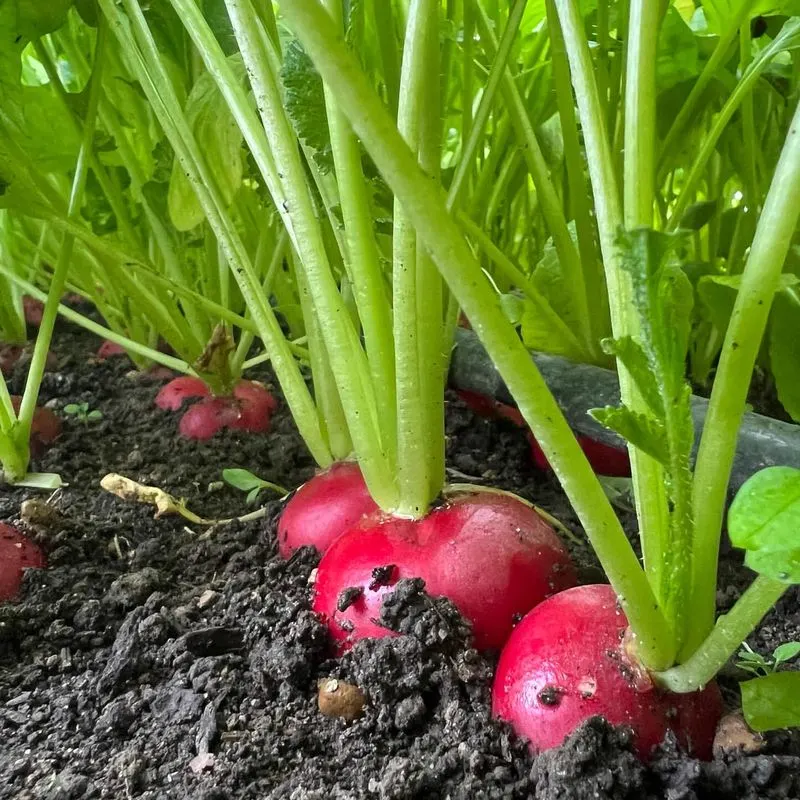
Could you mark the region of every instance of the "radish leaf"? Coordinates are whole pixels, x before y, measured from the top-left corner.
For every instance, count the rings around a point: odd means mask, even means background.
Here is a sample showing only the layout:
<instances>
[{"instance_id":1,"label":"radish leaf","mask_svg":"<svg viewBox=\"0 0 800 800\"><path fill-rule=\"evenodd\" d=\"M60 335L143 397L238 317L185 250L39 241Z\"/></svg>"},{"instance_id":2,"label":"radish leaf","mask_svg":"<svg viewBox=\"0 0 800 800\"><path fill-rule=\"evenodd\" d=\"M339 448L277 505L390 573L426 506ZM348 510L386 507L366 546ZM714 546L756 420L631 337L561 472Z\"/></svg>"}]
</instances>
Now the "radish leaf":
<instances>
[{"instance_id":1,"label":"radish leaf","mask_svg":"<svg viewBox=\"0 0 800 800\"><path fill-rule=\"evenodd\" d=\"M745 718L749 726L758 732L798 726L800 722L800 672L780 672L740 683L742 695L742 705Z\"/></svg>"},{"instance_id":2,"label":"radish leaf","mask_svg":"<svg viewBox=\"0 0 800 800\"><path fill-rule=\"evenodd\" d=\"M800 583L800 541L796 533L800 525L800 470L788 467L769 467L755 474L742 486L731 505L728 516L728 530L731 541L735 546L747 551L745 563L756 572L788 583Z\"/></svg>"},{"instance_id":3,"label":"radish leaf","mask_svg":"<svg viewBox=\"0 0 800 800\"><path fill-rule=\"evenodd\" d=\"M669 453L665 430L662 424L654 418L636 412L624 407L608 407L600 409L593 409L589 412L595 419L606 427L618 433L629 442L663 464L668 463Z\"/></svg>"}]
</instances>

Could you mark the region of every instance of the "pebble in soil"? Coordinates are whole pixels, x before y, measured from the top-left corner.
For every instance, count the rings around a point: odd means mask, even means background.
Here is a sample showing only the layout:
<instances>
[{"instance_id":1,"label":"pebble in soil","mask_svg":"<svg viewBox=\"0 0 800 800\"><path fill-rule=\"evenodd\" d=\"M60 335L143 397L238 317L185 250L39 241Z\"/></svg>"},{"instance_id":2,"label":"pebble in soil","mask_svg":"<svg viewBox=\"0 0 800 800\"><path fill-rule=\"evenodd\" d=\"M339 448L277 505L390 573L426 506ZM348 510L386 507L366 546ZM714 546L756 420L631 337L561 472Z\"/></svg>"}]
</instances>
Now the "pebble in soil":
<instances>
[{"instance_id":1,"label":"pebble in soil","mask_svg":"<svg viewBox=\"0 0 800 800\"><path fill-rule=\"evenodd\" d=\"M468 628L446 601L430 599L417 581L403 582L383 609L383 623L409 636L361 643L340 661L330 660L324 630L309 610L309 588L316 557L303 549L286 562L276 556L274 528L279 503L269 503L267 520L202 531L175 519L152 520L152 509L123 503L97 490L103 473L116 470L189 499L192 509L205 516L228 515L242 506L239 493L215 485L224 466L244 466L279 484L298 485L313 469L282 406L268 437L243 437L229 432L208 444L186 443L177 436L177 421L151 407L159 384L130 377L125 359L91 362L92 340L62 331L58 339L61 370L47 377L42 397L57 411L68 402L87 402L104 413L94 428L67 418L64 435L36 466L61 472L70 485L51 501L58 512L27 529L48 549L50 569L26 575L21 602L0 607L0 798L64 800L83 798L254 798L302 800L464 800L476 798L599 799L792 798L800 796L800 747L795 736L769 736L763 753L725 756L705 765L682 756L668 742L655 761L644 767L631 753L625 732L592 720L563 746L534 759L505 726L489 719L489 689L493 660L470 649ZM460 472L530 497L580 532L554 482L530 469L526 442L501 423L476 420L459 404L451 402L448 413L449 463ZM332 677L359 687L366 699L363 714L351 722L319 714L318 682ZM763 650L798 633L797 592L787 596L752 643ZM735 554L725 553L721 606L728 607L747 582ZM19 523L20 505L30 492L0 488L0 519ZM571 544L586 581L597 579L597 567L584 545Z\"/></svg>"}]
</instances>

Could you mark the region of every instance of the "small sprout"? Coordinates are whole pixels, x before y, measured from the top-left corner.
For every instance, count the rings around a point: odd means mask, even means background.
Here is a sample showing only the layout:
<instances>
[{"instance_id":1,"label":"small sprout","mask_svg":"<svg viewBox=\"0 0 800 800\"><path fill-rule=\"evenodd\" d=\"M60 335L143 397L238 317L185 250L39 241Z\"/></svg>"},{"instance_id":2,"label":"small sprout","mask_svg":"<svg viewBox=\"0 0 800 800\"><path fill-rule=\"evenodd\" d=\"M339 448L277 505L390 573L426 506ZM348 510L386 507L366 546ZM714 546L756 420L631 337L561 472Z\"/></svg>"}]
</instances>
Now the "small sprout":
<instances>
[{"instance_id":1,"label":"small sprout","mask_svg":"<svg viewBox=\"0 0 800 800\"><path fill-rule=\"evenodd\" d=\"M223 469L222 476L224 481L231 486L247 493L246 504L253 505L262 491L266 489L274 491L283 496L288 495L288 490L276 484L262 479L246 469L233 468Z\"/></svg>"},{"instance_id":2,"label":"small sprout","mask_svg":"<svg viewBox=\"0 0 800 800\"><path fill-rule=\"evenodd\" d=\"M763 677L773 674L784 664L796 658L800 653L800 642L788 642L777 647L771 655L764 656L754 651L748 644L744 643L738 654L737 667L756 676Z\"/></svg>"},{"instance_id":3,"label":"small sprout","mask_svg":"<svg viewBox=\"0 0 800 800\"><path fill-rule=\"evenodd\" d=\"M65 414L73 417L83 423L87 424L100 421L103 417L102 411L95 409L90 409L89 405L86 401L82 403L71 403L66 405L63 410Z\"/></svg>"}]
</instances>

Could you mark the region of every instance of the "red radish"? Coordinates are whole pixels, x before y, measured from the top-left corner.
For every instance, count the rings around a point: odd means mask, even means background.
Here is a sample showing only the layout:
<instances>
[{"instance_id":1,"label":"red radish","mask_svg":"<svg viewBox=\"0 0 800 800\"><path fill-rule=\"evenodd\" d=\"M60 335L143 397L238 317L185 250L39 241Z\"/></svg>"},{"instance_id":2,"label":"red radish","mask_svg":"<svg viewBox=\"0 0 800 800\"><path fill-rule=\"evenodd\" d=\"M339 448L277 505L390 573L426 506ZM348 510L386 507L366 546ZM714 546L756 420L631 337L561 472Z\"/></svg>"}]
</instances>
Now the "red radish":
<instances>
[{"instance_id":1,"label":"red radish","mask_svg":"<svg viewBox=\"0 0 800 800\"><path fill-rule=\"evenodd\" d=\"M125 349L117 343L105 339L96 352L96 358L103 360L119 356L123 356L127 355Z\"/></svg>"},{"instance_id":2,"label":"red radish","mask_svg":"<svg viewBox=\"0 0 800 800\"><path fill-rule=\"evenodd\" d=\"M41 323L44 311L44 302L27 295L23 296L23 309L26 321L30 325L37 328Z\"/></svg>"},{"instance_id":3,"label":"red radish","mask_svg":"<svg viewBox=\"0 0 800 800\"><path fill-rule=\"evenodd\" d=\"M232 396L212 396L209 386L198 377L182 376L169 381L159 392L155 401L157 406L164 410L179 410L188 399L200 399L183 416L179 425L179 432L188 438L206 441L224 428L243 430L253 433L263 433L269 430L272 414L277 406L276 400L260 382L242 380L234 387Z\"/></svg>"},{"instance_id":4,"label":"red radish","mask_svg":"<svg viewBox=\"0 0 800 800\"><path fill-rule=\"evenodd\" d=\"M180 376L167 383L158 393L154 402L159 409L176 411L180 409L186 400L207 397L211 396L211 391L207 384L201 379L193 376Z\"/></svg>"},{"instance_id":5,"label":"red radish","mask_svg":"<svg viewBox=\"0 0 800 800\"><path fill-rule=\"evenodd\" d=\"M577 439L589 462L597 474L612 477L631 477L631 466L627 450L617 448L595 440L589 437L578 435ZM528 432L528 438L534 462L539 468L545 471L552 471L550 464L532 433Z\"/></svg>"},{"instance_id":6,"label":"red radish","mask_svg":"<svg viewBox=\"0 0 800 800\"><path fill-rule=\"evenodd\" d=\"M24 570L28 568L44 568L46 562L43 554L39 548L14 528L4 523L0 523L0 602L13 599L18 593L22 582Z\"/></svg>"},{"instance_id":7,"label":"red radish","mask_svg":"<svg viewBox=\"0 0 800 800\"><path fill-rule=\"evenodd\" d=\"M370 496L358 464L351 462L341 462L318 474L298 489L283 511L278 524L278 545L280 553L285 559L302 546L313 546L323 555L336 538L357 523L365 516L379 510Z\"/></svg>"},{"instance_id":8,"label":"red radish","mask_svg":"<svg viewBox=\"0 0 800 800\"><path fill-rule=\"evenodd\" d=\"M631 477L631 468L627 451L610 446L586 436L577 435L578 442L596 473L612 477ZM527 427L524 419L517 408L500 402L475 392L460 390L458 394L468 407L477 414L485 418L502 418L519 427ZM544 471L552 471L550 464L532 433L528 431L527 435L534 463Z\"/></svg>"},{"instance_id":9,"label":"red radish","mask_svg":"<svg viewBox=\"0 0 800 800\"><path fill-rule=\"evenodd\" d=\"M42 454L47 447L54 442L62 432L62 423L52 410L42 407L37 407L34 412L31 429L30 442L31 455L37 457ZM15 395L11 396L12 407L15 413L19 413L22 397Z\"/></svg>"},{"instance_id":10,"label":"red radish","mask_svg":"<svg viewBox=\"0 0 800 800\"><path fill-rule=\"evenodd\" d=\"M24 349L21 345L4 344L0 346L0 375L5 376L10 376L23 353Z\"/></svg>"},{"instance_id":11,"label":"red radish","mask_svg":"<svg viewBox=\"0 0 800 800\"><path fill-rule=\"evenodd\" d=\"M402 578L422 577L430 594L449 598L472 625L477 648L500 648L520 616L552 594L575 583L575 573L567 552L550 526L525 502L503 493L467 492L454 496L419 521L387 516L379 512L364 518L332 543L320 562L314 587L313 608L324 617L340 653L361 638L393 635L377 623L384 595Z\"/></svg>"},{"instance_id":12,"label":"red radish","mask_svg":"<svg viewBox=\"0 0 800 800\"><path fill-rule=\"evenodd\" d=\"M634 744L641 757L648 757L669 731L673 731L682 747L695 756L710 759L715 730L722 712L722 699L716 683L711 683L702 691L686 695L676 695L657 688L646 673L627 656L624 641L628 621L619 606L613 589L607 585L591 585L572 588L554 596L532 610L514 630L500 656L493 687L493 713L511 723L519 735L528 739L534 752L557 746L584 721L594 716L604 716L611 724L631 726L634 733Z\"/></svg>"}]
</instances>

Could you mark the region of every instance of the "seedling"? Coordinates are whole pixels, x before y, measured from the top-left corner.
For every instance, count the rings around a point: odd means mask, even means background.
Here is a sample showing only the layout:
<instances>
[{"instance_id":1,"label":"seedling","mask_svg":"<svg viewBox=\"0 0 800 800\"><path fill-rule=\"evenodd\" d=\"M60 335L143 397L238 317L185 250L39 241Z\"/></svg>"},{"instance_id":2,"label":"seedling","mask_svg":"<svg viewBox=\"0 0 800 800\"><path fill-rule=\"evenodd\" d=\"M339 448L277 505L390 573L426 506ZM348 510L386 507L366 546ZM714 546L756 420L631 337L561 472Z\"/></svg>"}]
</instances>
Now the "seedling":
<instances>
[{"instance_id":1,"label":"seedling","mask_svg":"<svg viewBox=\"0 0 800 800\"><path fill-rule=\"evenodd\" d=\"M288 494L288 490L274 483L265 480L257 476L248 470L239 468L228 468L223 470L222 475L224 481L231 486L247 493L246 501L247 505L254 505L262 491L269 490L284 496Z\"/></svg>"},{"instance_id":2,"label":"seedling","mask_svg":"<svg viewBox=\"0 0 800 800\"><path fill-rule=\"evenodd\" d=\"M778 646L772 653L765 656L755 651L745 642L737 656L736 666L758 677L764 677L775 673L783 665L795 659L800 653L800 642L788 642Z\"/></svg>"},{"instance_id":3,"label":"seedling","mask_svg":"<svg viewBox=\"0 0 800 800\"><path fill-rule=\"evenodd\" d=\"M71 403L64 406L64 413L85 424L97 422L103 419L103 413L97 409L91 409L87 401L80 403Z\"/></svg>"}]
</instances>

